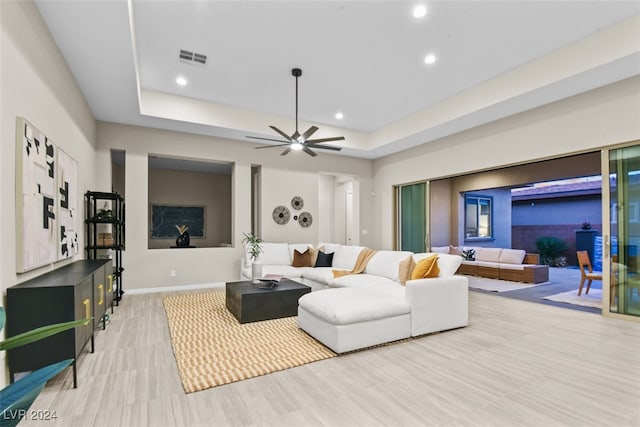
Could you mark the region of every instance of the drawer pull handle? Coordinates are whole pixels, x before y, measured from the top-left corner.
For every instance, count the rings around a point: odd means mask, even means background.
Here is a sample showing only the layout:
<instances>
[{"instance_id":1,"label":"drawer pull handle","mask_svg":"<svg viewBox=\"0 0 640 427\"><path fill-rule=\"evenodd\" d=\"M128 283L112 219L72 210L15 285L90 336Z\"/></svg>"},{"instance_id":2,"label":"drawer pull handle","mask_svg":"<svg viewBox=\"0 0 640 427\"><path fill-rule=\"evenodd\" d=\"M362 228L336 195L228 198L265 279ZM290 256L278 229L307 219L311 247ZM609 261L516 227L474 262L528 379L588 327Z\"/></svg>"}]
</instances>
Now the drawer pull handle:
<instances>
[{"instance_id":1,"label":"drawer pull handle","mask_svg":"<svg viewBox=\"0 0 640 427\"><path fill-rule=\"evenodd\" d=\"M98 287L100 294L100 298L98 302L98 305L103 305L104 301L104 286L103 284L99 284Z\"/></svg>"},{"instance_id":2,"label":"drawer pull handle","mask_svg":"<svg viewBox=\"0 0 640 427\"><path fill-rule=\"evenodd\" d=\"M85 299L84 298L83 303L85 306L85 316L88 320L84 323L84 325L88 325L90 321L89 319L91 316L90 299Z\"/></svg>"},{"instance_id":3,"label":"drawer pull handle","mask_svg":"<svg viewBox=\"0 0 640 427\"><path fill-rule=\"evenodd\" d=\"M108 289L111 293L113 290L113 277L112 275L108 275L109 286Z\"/></svg>"}]
</instances>

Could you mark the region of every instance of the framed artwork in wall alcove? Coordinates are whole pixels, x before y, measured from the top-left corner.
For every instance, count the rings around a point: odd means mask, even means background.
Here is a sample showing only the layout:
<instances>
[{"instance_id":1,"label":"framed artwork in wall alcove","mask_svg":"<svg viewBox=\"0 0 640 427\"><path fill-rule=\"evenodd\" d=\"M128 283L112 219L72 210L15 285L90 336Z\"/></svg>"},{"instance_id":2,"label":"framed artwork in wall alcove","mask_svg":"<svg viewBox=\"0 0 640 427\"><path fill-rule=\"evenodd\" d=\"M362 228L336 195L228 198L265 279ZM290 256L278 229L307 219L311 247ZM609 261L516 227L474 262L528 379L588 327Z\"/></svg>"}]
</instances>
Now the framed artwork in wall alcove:
<instances>
[{"instance_id":1,"label":"framed artwork in wall alcove","mask_svg":"<svg viewBox=\"0 0 640 427\"><path fill-rule=\"evenodd\" d=\"M184 225L188 227L189 236L192 238L205 238L205 206L200 205L196 206L151 204L150 235L152 239L166 239L175 238L179 235L176 226Z\"/></svg>"}]
</instances>

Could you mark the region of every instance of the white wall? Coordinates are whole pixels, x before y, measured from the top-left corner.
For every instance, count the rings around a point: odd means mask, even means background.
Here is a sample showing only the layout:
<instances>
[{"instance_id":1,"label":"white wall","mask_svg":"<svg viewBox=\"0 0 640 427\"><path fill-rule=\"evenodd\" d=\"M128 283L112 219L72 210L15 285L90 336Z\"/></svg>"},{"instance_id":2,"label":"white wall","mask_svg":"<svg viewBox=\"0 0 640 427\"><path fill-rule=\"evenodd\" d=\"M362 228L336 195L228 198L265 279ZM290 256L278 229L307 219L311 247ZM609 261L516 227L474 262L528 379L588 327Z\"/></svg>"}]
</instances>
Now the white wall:
<instances>
[{"instance_id":1,"label":"white wall","mask_svg":"<svg viewBox=\"0 0 640 427\"><path fill-rule=\"evenodd\" d=\"M288 170L280 170L263 166L262 171L261 204L262 210L261 214L262 234L261 238L266 241L275 242L307 243L315 245L318 241L319 231L319 219L318 200L320 177L318 173ZM285 206L290 211L290 221L285 224L277 224L272 217L273 210L278 206ZM293 218L303 212L309 212L312 217L312 224L308 227L303 227ZM294 196L302 197L304 204L301 210L292 209L291 201Z\"/></svg>"},{"instance_id":2,"label":"white wall","mask_svg":"<svg viewBox=\"0 0 640 427\"><path fill-rule=\"evenodd\" d=\"M319 175L318 200L318 242L334 242L335 240L334 226L335 220L334 192L335 182L335 176L324 174Z\"/></svg>"},{"instance_id":3,"label":"white wall","mask_svg":"<svg viewBox=\"0 0 640 427\"><path fill-rule=\"evenodd\" d=\"M281 241L317 243L319 234L319 201L320 175L354 174L368 195L372 187L372 161L325 154L313 158L303 153L291 153L283 158L278 150L254 150L255 144L248 141L244 143L198 135L109 123L97 122L98 156L98 190L107 190L111 187L110 176L110 149L126 150L125 172L126 232L126 250L123 255L124 273L124 290L130 289L151 288L226 281L239 277L242 233L250 230L251 186L251 165L261 165L262 198L261 203L262 238L269 241ZM198 248L182 251L167 249L147 249L148 212L148 172L147 157L150 152L160 156L234 162L232 202L232 248ZM277 226L271 218L273 208L280 204L290 207L291 198L297 195L302 196L305 202L304 209L314 216L314 224L306 230L292 222L284 226ZM360 220L366 228L373 228L373 220L371 199L361 198L361 211L366 213ZM176 277L170 278L169 271L176 270Z\"/></svg>"},{"instance_id":4,"label":"white wall","mask_svg":"<svg viewBox=\"0 0 640 427\"><path fill-rule=\"evenodd\" d=\"M393 248L393 205L392 189L393 185L460 174L570 154L600 148L606 146L640 139L640 76L629 79L495 122L374 161L375 217L375 238L372 244L379 249Z\"/></svg>"},{"instance_id":5,"label":"white wall","mask_svg":"<svg viewBox=\"0 0 640 427\"><path fill-rule=\"evenodd\" d=\"M24 117L79 163L79 188L83 192L94 187L95 141L95 121L68 68L34 4L28 1L12 1L4 0L0 2L1 27L2 35L0 53L1 72L0 81L0 183L2 199L0 206L0 275L0 292L4 296L8 287L42 274L71 260L66 261L21 274L16 274L15 183L16 143L16 116ZM0 384L6 383L5 369L0 371ZM0 352L0 366L4 366L5 352ZM84 233L80 233L80 247L84 248ZM84 258L83 250L76 259ZM82 203L82 194L78 200ZM82 204L78 208L82 213Z\"/></svg>"}]
</instances>

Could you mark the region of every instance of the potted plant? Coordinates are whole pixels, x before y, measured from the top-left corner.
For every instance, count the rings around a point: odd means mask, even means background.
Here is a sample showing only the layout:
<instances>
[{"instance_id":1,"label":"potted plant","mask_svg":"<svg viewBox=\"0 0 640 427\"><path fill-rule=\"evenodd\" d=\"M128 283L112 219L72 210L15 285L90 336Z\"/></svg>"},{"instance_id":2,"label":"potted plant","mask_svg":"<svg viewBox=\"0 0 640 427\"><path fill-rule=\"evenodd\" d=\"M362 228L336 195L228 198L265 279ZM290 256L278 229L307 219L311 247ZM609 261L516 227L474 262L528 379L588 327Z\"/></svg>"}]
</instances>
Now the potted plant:
<instances>
[{"instance_id":1,"label":"potted plant","mask_svg":"<svg viewBox=\"0 0 640 427\"><path fill-rule=\"evenodd\" d=\"M244 237L242 242L246 247L248 253L252 261L252 275L253 283L259 283L259 279L262 275L262 265L259 258L263 251L261 244L263 240L251 233L243 233Z\"/></svg>"},{"instance_id":2,"label":"potted plant","mask_svg":"<svg viewBox=\"0 0 640 427\"><path fill-rule=\"evenodd\" d=\"M188 231L188 227L185 225L178 225L176 224L175 226L179 233L179 235L176 240L176 246L181 247L188 247L190 244L190 237Z\"/></svg>"},{"instance_id":3,"label":"potted plant","mask_svg":"<svg viewBox=\"0 0 640 427\"><path fill-rule=\"evenodd\" d=\"M10 384L0 390L0 426L5 427L14 427L28 414L28 410L48 381L59 373L72 363L74 359L67 359L38 369ZM93 318L88 318L44 326L8 338L0 342L0 351L4 351L34 342L69 329L85 324ZM0 332L4 327L6 316L4 308L0 306Z\"/></svg>"}]
</instances>

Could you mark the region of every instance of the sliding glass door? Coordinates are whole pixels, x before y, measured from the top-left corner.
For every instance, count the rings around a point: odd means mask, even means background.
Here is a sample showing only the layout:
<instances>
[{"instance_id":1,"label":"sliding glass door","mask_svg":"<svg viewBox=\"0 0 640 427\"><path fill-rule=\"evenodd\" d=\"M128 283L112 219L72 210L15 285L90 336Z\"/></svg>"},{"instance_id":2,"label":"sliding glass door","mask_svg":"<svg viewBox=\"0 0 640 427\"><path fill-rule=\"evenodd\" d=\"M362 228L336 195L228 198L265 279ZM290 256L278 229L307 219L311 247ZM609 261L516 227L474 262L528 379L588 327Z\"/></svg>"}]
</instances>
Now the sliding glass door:
<instances>
[{"instance_id":1,"label":"sliding glass door","mask_svg":"<svg viewBox=\"0 0 640 427\"><path fill-rule=\"evenodd\" d=\"M397 246L400 250L410 251L418 253L426 251L428 240L427 223L428 225L427 211L427 200L428 182L423 182L419 183L397 186L396 191L398 215L398 231L397 235L398 239Z\"/></svg>"},{"instance_id":2,"label":"sliding glass door","mask_svg":"<svg viewBox=\"0 0 640 427\"><path fill-rule=\"evenodd\" d=\"M603 304L608 302L608 312L626 315L640 316L640 170L640 145L636 145L608 151L609 187L608 185L610 239L605 235L604 243L605 249L609 246L610 272L609 298L603 298Z\"/></svg>"}]
</instances>

